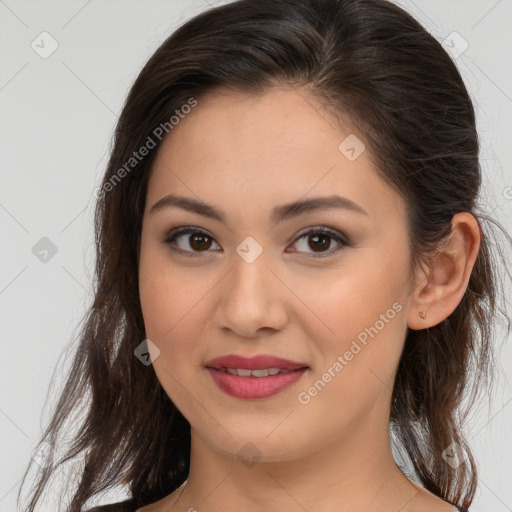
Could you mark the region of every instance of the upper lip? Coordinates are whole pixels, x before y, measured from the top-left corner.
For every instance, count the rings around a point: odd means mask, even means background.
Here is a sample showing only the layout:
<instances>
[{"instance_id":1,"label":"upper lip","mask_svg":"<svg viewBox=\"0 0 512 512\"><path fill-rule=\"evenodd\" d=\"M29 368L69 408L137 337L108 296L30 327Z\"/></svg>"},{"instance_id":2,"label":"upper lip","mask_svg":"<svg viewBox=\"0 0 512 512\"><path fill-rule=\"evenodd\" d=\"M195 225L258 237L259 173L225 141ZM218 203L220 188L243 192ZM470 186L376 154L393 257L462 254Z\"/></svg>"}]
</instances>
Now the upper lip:
<instances>
[{"instance_id":1,"label":"upper lip","mask_svg":"<svg viewBox=\"0 0 512 512\"><path fill-rule=\"evenodd\" d=\"M270 368L275 368L287 370L294 370L308 367L306 363L301 363L266 354L261 354L249 358L234 354L222 356L213 359L207 362L205 366L217 369L225 368L240 369L249 369L254 370Z\"/></svg>"}]
</instances>

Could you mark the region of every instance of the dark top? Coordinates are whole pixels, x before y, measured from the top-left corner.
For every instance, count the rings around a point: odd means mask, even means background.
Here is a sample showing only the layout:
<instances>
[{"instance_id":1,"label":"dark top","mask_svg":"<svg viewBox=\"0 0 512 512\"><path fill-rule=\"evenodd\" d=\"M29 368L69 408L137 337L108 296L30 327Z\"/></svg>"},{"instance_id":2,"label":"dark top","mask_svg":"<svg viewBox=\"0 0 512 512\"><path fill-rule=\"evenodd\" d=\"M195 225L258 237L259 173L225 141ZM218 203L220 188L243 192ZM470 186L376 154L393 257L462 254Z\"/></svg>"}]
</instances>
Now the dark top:
<instances>
[{"instance_id":1,"label":"dark top","mask_svg":"<svg viewBox=\"0 0 512 512\"><path fill-rule=\"evenodd\" d=\"M135 512L136 508L134 504L133 499L130 499L125 501L96 507L92 508L94 509L90 509L86 512Z\"/></svg>"},{"instance_id":2,"label":"dark top","mask_svg":"<svg viewBox=\"0 0 512 512\"><path fill-rule=\"evenodd\" d=\"M86 512L135 512L136 510L134 504L133 499L125 501L107 505L96 507ZM457 508L461 512L466 512L461 508Z\"/></svg>"}]
</instances>

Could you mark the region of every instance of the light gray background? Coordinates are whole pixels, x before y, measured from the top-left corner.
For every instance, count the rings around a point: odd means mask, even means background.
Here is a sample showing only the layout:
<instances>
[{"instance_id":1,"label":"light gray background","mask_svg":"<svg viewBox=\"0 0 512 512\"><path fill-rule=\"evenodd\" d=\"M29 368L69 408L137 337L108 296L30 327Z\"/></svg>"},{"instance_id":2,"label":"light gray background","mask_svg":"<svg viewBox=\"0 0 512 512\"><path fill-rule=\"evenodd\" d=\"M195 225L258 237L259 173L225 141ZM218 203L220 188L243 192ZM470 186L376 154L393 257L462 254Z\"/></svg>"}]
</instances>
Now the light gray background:
<instances>
[{"instance_id":1,"label":"light gray background","mask_svg":"<svg viewBox=\"0 0 512 512\"><path fill-rule=\"evenodd\" d=\"M70 358L59 357L70 341L89 301L94 258L92 218L94 200L93 193L104 171L115 122L127 92L146 60L176 27L205 8L225 2L198 0L23 1L0 0L0 214L1 230L0 301L1 320L0 399L0 512L14 511L19 482L47 417L48 407L54 403L63 378L57 374L54 387L48 388L56 365L60 373L67 369ZM455 31L455 50L469 46L456 60L477 107L485 181L484 196L488 209L512 232L512 74L510 55L512 48L512 0L403 0L399 3L413 13L439 41ZM480 468L479 490L472 511L477 512L512 511L512 443L509 431L512 424L512 390L505 376L512 371L512 352L509 340L501 354L502 372L490 409L481 406L471 425L472 443ZM45 60L31 48L32 41L40 42L44 30L58 42L58 49ZM57 253L43 262L32 252L35 245L45 236L57 247ZM45 38L45 49L50 48L50 40Z\"/></svg>"}]
</instances>

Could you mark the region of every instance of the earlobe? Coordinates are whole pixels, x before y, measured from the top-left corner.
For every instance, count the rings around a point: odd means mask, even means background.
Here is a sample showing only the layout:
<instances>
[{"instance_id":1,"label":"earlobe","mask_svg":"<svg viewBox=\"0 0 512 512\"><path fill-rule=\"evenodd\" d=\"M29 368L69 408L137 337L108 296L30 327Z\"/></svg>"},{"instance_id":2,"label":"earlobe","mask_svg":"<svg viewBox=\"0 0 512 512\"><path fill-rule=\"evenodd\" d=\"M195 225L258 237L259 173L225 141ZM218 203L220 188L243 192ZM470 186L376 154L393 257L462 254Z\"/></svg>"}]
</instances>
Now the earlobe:
<instances>
[{"instance_id":1,"label":"earlobe","mask_svg":"<svg viewBox=\"0 0 512 512\"><path fill-rule=\"evenodd\" d=\"M451 315L460 302L466 290L479 250L482 232L475 217L467 212L463 212L455 215L452 220L452 230L446 240L438 249L432 259L432 263L425 276L414 291L408 321L408 328L418 330L435 326Z\"/></svg>"}]
</instances>

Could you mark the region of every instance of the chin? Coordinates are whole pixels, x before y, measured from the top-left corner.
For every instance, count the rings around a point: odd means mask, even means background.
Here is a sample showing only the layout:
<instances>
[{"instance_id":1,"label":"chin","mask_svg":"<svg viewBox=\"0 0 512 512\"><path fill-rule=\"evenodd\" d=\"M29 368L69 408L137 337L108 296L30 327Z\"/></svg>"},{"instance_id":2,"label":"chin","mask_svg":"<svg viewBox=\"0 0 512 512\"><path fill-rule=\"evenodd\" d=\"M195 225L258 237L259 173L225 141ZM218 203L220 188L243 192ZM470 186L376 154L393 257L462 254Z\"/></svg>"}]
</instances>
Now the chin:
<instances>
[{"instance_id":1,"label":"chin","mask_svg":"<svg viewBox=\"0 0 512 512\"><path fill-rule=\"evenodd\" d=\"M227 430L234 434L231 436L224 431L221 438L206 437L205 441L218 452L226 456L238 459L248 467L256 463L265 463L284 462L298 459L316 451L320 447L311 442L311 435L303 440L301 434L283 430L279 435L270 428L265 428L265 434L250 429L234 432L232 428L226 426Z\"/></svg>"}]
</instances>

